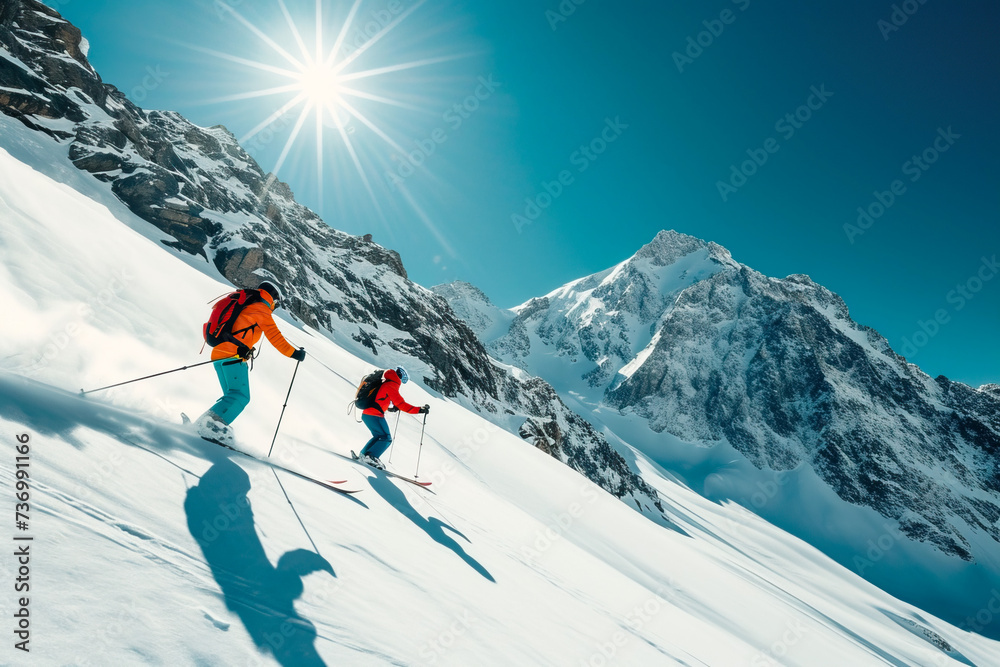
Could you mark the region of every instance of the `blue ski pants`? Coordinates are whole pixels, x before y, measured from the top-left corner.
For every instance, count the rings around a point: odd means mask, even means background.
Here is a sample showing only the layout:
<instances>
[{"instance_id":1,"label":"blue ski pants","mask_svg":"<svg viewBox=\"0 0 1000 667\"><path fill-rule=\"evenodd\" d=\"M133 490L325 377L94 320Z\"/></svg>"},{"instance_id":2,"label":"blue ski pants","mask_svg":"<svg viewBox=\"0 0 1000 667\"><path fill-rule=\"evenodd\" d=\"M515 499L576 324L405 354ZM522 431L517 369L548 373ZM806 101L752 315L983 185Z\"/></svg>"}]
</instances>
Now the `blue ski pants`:
<instances>
[{"instance_id":1,"label":"blue ski pants","mask_svg":"<svg viewBox=\"0 0 1000 667\"><path fill-rule=\"evenodd\" d=\"M249 371L247 363L234 359L219 360L214 365L224 395L212 406L211 410L221 417L226 424L230 424L243 412L250 400Z\"/></svg>"},{"instance_id":2,"label":"blue ski pants","mask_svg":"<svg viewBox=\"0 0 1000 667\"><path fill-rule=\"evenodd\" d=\"M378 458L387 450L391 443L392 439L387 421L384 417L362 414L362 420L371 432L373 437L369 440L361 451L362 455L368 454L376 458Z\"/></svg>"}]
</instances>

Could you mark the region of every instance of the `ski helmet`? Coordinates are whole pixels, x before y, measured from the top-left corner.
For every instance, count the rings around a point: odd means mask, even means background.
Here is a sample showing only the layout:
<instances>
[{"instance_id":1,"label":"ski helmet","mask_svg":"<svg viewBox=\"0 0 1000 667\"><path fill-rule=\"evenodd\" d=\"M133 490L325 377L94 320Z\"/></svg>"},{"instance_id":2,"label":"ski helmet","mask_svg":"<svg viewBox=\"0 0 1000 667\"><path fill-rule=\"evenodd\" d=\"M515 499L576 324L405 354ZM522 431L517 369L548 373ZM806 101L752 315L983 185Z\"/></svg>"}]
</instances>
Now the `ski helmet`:
<instances>
[{"instance_id":1,"label":"ski helmet","mask_svg":"<svg viewBox=\"0 0 1000 667\"><path fill-rule=\"evenodd\" d=\"M258 285L258 291L265 291L272 297L275 310L278 307L281 296L279 289L272 283L268 281L264 281Z\"/></svg>"},{"instance_id":2,"label":"ski helmet","mask_svg":"<svg viewBox=\"0 0 1000 667\"><path fill-rule=\"evenodd\" d=\"M397 366L395 371L400 380L400 382L404 384L408 382L408 374L402 366Z\"/></svg>"}]
</instances>

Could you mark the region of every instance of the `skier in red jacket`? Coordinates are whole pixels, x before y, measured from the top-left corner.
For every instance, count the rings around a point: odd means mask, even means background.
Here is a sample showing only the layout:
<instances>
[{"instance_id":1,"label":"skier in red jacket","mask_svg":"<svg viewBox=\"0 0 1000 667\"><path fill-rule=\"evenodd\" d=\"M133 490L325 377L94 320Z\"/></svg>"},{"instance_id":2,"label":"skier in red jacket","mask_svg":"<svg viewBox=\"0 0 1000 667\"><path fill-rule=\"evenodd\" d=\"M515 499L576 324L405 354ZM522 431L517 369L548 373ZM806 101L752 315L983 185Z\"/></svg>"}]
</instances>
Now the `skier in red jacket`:
<instances>
[{"instance_id":1,"label":"skier in red jacket","mask_svg":"<svg viewBox=\"0 0 1000 667\"><path fill-rule=\"evenodd\" d=\"M362 420L372 433L372 437L362 449L359 457L361 461L379 469L385 469L379 458L389 447L392 439L390 430L384 415L386 411L395 411L400 410L412 414L423 414L429 412L429 404L419 408L406 402L399 393L400 386L408 381L408 374L402 366L383 372L383 382L376 394L375 405L364 410L362 414Z\"/></svg>"}]
</instances>

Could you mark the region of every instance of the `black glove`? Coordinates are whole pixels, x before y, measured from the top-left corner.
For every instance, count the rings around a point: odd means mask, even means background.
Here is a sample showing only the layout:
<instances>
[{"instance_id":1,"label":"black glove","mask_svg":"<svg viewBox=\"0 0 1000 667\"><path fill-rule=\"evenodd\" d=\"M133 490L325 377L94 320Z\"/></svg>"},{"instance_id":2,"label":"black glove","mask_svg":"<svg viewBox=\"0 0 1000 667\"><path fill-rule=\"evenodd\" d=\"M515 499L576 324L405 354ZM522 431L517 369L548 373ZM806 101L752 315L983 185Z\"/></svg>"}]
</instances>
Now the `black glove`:
<instances>
[{"instance_id":1,"label":"black glove","mask_svg":"<svg viewBox=\"0 0 1000 667\"><path fill-rule=\"evenodd\" d=\"M420 408L418 412L418 414L425 414L429 413L430 407L430 406L426 404Z\"/></svg>"},{"instance_id":2,"label":"black glove","mask_svg":"<svg viewBox=\"0 0 1000 667\"><path fill-rule=\"evenodd\" d=\"M237 355L241 360L245 360L253 356L253 348L249 347L241 342L237 342Z\"/></svg>"},{"instance_id":3,"label":"black glove","mask_svg":"<svg viewBox=\"0 0 1000 667\"><path fill-rule=\"evenodd\" d=\"M398 412L399 410L399 408L393 405L394 406L390 406L387 410L387 412Z\"/></svg>"},{"instance_id":4,"label":"black glove","mask_svg":"<svg viewBox=\"0 0 1000 667\"><path fill-rule=\"evenodd\" d=\"M304 348L300 348L291 354L291 358L299 362L304 361L306 354Z\"/></svg>"}]
</instances>

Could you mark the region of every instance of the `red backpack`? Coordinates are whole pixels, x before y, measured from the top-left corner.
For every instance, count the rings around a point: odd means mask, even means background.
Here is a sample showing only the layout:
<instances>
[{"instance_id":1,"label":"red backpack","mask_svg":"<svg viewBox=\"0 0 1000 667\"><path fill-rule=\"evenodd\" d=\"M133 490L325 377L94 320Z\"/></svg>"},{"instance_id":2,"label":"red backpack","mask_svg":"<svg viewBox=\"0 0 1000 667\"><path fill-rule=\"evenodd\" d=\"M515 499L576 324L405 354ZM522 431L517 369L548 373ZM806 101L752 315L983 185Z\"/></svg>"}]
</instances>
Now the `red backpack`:
<instances>
[{"instance_id":1,"label":"red backpack","mask_svg":"<svg viewBox=\"0 0 1000 667\"><path fill-rule=\"evenodd\" d=\"M233 331L233 325L244 309L251 304L263 301L259 291L255 289L241 289L226 296L217 301L212 311L208 322L203 325L203 335L205 341L211 348L225 342L232 342L242 352L250 349L235 336L257 327L256 323L245 329Z\"/></svg>"}]
</instances>

